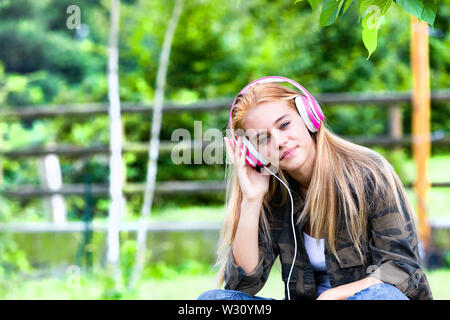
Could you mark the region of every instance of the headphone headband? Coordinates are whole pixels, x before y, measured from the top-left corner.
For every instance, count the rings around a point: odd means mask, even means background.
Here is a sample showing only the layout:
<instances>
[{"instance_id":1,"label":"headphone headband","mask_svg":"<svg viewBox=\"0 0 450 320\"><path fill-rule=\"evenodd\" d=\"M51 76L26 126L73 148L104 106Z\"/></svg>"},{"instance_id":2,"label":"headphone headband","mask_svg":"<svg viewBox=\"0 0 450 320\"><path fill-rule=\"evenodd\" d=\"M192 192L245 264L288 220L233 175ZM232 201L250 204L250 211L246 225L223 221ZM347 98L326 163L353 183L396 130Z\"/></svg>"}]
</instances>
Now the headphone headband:
<instances>
[{"instance_id":1,"label":"headphone headband","mask_svg":"<svg viewBox=\"0 0 450 320\"><path fill-rule=\"evenodd\" d=\"M313 96L302 86L293 80L285 77L279 76L268 76L266 77L260 78L253 81L243 88L239 93L234 100L230 111L229 118L229 127L231 131L233 139L235 139L232 124L232 113L234 109L236 102L237 97L250 87L258 83L272 83L281 82L279 83L287 82L291 84L301 91L306 97L309 105L309 109L305 104L304 109L306 110L308 117L307 119L304 118L302 113L300 113L306 123L309 119L312 123L314 128L313 132L317 131L320 127L321 122L325 119L322 111L319 105ZM300 109L300 106L297 105L297 108ZM296 104L297 104L297 99L295 100Z\"/></svg>"}]
</instances>

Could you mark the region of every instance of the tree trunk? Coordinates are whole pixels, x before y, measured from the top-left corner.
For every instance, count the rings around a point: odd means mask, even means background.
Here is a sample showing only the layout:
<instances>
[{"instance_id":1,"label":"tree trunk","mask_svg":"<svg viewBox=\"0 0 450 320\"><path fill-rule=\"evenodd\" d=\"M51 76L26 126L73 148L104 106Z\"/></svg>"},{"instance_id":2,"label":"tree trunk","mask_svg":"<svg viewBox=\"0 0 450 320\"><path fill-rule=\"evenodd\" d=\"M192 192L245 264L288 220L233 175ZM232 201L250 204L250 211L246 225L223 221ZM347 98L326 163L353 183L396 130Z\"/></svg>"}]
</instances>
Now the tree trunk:
<instances>
[{"instance_id":1,"label":"tree trunk","mask_svg":"<svg viewBox=\"0 0 450 320\"><path fill-rule=\"evenodd\" d=\"M162 117L162 110L164 99L164 89L172 42L174 35L182 10L184 0L176 0L164 39L163 46L160 56L159 64L157 74L156 89L154 103L151 132L151 137L149 149L149 155L147 169L146 185L143 204L141 210L141 216L138 229L136 259L129 285L130 290L134 288L140 278L145 261L146 253L146 245L148 222L151 212L155 189L157 169L157 162L159 154L160 133Z\"/></svg>"},{"instance_id":2,"label":"tree trunk","mask_svg":"<svg viewBox=\"0 0 450 320\"><path fill-rule=\"evenodd\" d=\"M119 262L119 228L120 220L125 204L125 200L122 193L123 178L122 161L122 145L121 136L122 130L120 104L118 68L118 52L120 0L111 0L110 17L110 26L108 56L108 88L109 110L110 148L110 171L109 192L111 199L111 203L109 209L107 247L107 264L113 271L116 276L120 273Z\"/></svg>"}]
</instances>

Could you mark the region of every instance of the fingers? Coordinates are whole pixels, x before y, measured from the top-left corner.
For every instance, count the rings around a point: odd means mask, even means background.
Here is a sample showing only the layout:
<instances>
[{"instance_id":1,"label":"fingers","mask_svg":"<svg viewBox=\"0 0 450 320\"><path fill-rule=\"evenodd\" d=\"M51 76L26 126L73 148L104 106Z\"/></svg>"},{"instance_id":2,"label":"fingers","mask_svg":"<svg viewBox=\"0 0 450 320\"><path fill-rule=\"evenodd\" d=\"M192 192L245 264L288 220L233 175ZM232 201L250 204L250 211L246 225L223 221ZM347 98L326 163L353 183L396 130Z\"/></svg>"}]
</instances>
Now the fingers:
<instances>
[{"instance_id":1,"label":"fingers","mask_svg":"<svg viewBox=\"0 0 450 320\"><path fill-rule=\"evenodd\" d=\"M243 167L245 167L246 161L247 150L247 146L244 144L243 143L243 148L240 155L240 165Z\"/></svg>"},{"instance_id":2,"label":"fingers","mask_svg":"<svg viewBox=\"0 0 450 320\"><path fill-rule=\"evenodd\" d=\"M235 145L234 154L234 163L237 167L241 165L240 156L241 148L242 144L242 140L241 137L238 137L236 147Z\"/></svg>"},{"instance_id":3,"label":"fingers","mask_svg":"<svg viewBox=\"0 0 450 320\"><path fill-rule=\"evenodd\" d=\"M245 168L246 164L247 151L248 149L241 137L238 137L235 145L232 140L228 138L224 138L225 143L225 147L227 154L228 159L239 169L240 168Z\"/></svg>"},{"instance_id":4,"label":"fingers","mask_svg":"<svg viewBox=\"0 0 450 320\"><path fill-rule=\"evenodd\" d=\"M247 152L247 148L245 144L243 144L242 138L238 137L236 144L237 145L234 145L232 140L228 138L224 138L227 155L227 156L232 162L232 163L238 167L245 167L245 161Z\"/></svg>"},{"instance_id":5,"label":"fingers","mask_svg":"<svg viewBox=\"0 0 450 320\"><path fill-rule=\"evenodd\" d=\"M225 145L226 149L227 159L233 163L234 155L234 149L231 142L229 138L224 137Z\"/></svg>"}]
</instances>

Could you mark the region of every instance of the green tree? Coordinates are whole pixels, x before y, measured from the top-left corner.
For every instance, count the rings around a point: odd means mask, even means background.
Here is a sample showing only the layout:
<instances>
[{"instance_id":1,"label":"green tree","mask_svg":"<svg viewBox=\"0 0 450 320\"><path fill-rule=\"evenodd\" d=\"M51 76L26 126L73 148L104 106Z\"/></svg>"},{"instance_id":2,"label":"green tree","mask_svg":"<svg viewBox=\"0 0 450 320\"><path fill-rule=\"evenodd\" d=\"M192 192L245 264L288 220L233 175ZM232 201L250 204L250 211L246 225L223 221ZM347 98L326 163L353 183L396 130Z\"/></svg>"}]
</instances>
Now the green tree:
<instances>
[{"instance_id":1,"label":"green tree","mask_svg":"<svg viewBox=\"0 0 450 320\"><path fill-rule=\"evenodd\" d=\"M311 7L318 22L319 28L331 25L337 21L340 16L344 15L353 2L357 2L359 14L358 22L362 20L362 38L365 46L369 53L369 57L375 50L377 46L377 38L381 20L386 14L391 6L397 4L408 13L416 17L420 20L426 21L429 25L433 26L436 16L438 4L438 0L359 0L355 1L351 0L308 0ZM295 0L295 4L303 1L305 0Z\"/></svg>"}]
</instances>

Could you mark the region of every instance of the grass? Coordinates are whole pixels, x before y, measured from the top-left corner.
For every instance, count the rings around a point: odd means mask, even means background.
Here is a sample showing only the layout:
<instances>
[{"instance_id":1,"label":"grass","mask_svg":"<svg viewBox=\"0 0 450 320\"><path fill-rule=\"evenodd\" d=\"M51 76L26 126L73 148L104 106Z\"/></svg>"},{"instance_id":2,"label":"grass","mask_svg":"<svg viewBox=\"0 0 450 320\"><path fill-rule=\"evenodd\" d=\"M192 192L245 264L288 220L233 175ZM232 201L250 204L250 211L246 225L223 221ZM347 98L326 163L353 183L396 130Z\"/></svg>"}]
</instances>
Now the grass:
<instances>
[{"instance_id":1,"label":"grass","mask_svg":"<svg viewBox=\"0 0 450 320\"><path fill-rule=\"evenodd\" d=\"M437 155L430 158L428 164L428 177L431 182L450 182L450 172L448 169L450 162L450 155ZM405 179L408 179L408 181L414 181L416 176L416 169L414 159L410 158L405 161L404 168L406 175Z\"/></svg>"},{"instance_id":2,"label":"grass","mask_svg":"<svg viewBox=\"0 0 450 320\"><path fill-rule=\"evenodd\" d=\"M147 287L145 285L158 288L156 296L157 295L159 299L195 299L203 292L212 288L213 288L214 276L204 277L196 276L198 277L188 277L184 279L178 279L177 282L181 287L183 283L189 284L196 283L197 287L193 286L192 292L186 293L182 293L174 292L173 285L170 281L159 280L150 281L141 287L141 289ZM438 269L433 271L425 271L435 300L450 300L450 269ZM273 270L270 275L265 285L257 295L264 297L268 297L278 299L284 299L284 284L281 280L281 273L277 270Z\"/></svg>"},{"instance_id":3,"label":"grass","mask_svg":"<svg viewBox=\"0 0 450 320\"><path fill-rule=\"evenodd\" d=\"M150 296L155 296L155 299L195 299L203 292L213 288L215 276L197 276L195 277L186 277L183 279L177 279L177 283L176 287L183 287L184 282L189 288L193 288L190 292L184 293L178 291L173 287L173 282L165 280L155 280L144 282L140 289L142 293L142 297L146 296L146 288L159 288ZM425 271L433 296L435 300L450 300L450 269L438 269L431 271ZM281 280L281 276L280 271L274 269L271 273L265 285L257 295L264 297L268 297L278 299L284 299L284 284Z\"/></svg>"},{"instance_id":4,"label":"grass","mask_svg":"<svg viewBox=\"0 0 450 320\"><path fill-rule=\"evenodd\" d=\"M429 219L437 219L445 217L450 218L450 188L446 187L440 188L431 188L428 193L428 201ZM448 170L450 163L450 155L439 155L431 157L428 163L428 177L429 181L434 183L443 182L450 182L450 170ZM405 175L404 179L408 181L408 182L415 181L416 175L416 167L413 159L407 159L404 165ZM413 189L407 189L407 195L412 205L417 209L417 201L415 193Z\"/></svg>"},{"instance_id":5,"label":"grass","mask_svg":"<svg viewBox=\"0 0 450 320\"><path fill-rule=\"evenodd\" d=\"M104 284L100 278L82 278L79 286L74 286L70 278L63 279L53 278L44 278L36 280L21 281L16 283L7 290L0 290L0 299L39 299L76 300L85 299L87 300L103 298L104 290ZM181 275L173 277L169 279L143 279L135 292L131 293L126 292L122 295L121 299L166 300L194 300L203 292L214 288L215 278L215 274L209 273L205 275ZM438 269L431 271L425 271L435 300L446 300L450 299L450 269ZM279 299L284 299L284 285L281 279L280 271L275 267L271 273L268 280L263 288L257 295Z\"/></svg>"},{"instance_id":6,"label":"grass","mask_svg":"<svg viewBox=\"0 0 450 320\"><path fill-rule=\"evenodd\" d=\"M214 288L215 280L215 275L210 275L206 276L189 276L181 277L171 280L147 280L142 283L139 289L139 297L142 299L161 299L166 300L195 299L204 291ZM425 272L428 280L435 300L446 300L450 299L450 269L437 269L432 271L426 270ZM281 274L279 270L274 267L265 285L257 295L264 297L268 297L278 299L284 299L284 284L281 280ZM188 290L179 290L183 288L191 288Z\"/></svg>"},{"instance_id":7,"label":"grass","mask_svg":"<svg viewBox=\"0 0 450 320\"><path fill-rule=\"evenodd\" d=\"M162 208L155 211L151 219L155 221L163 220L166 221L222 221L225 214L225 210L224 206L194 206L185 208L171 207Z\"/></svg>"}]
</instances>

